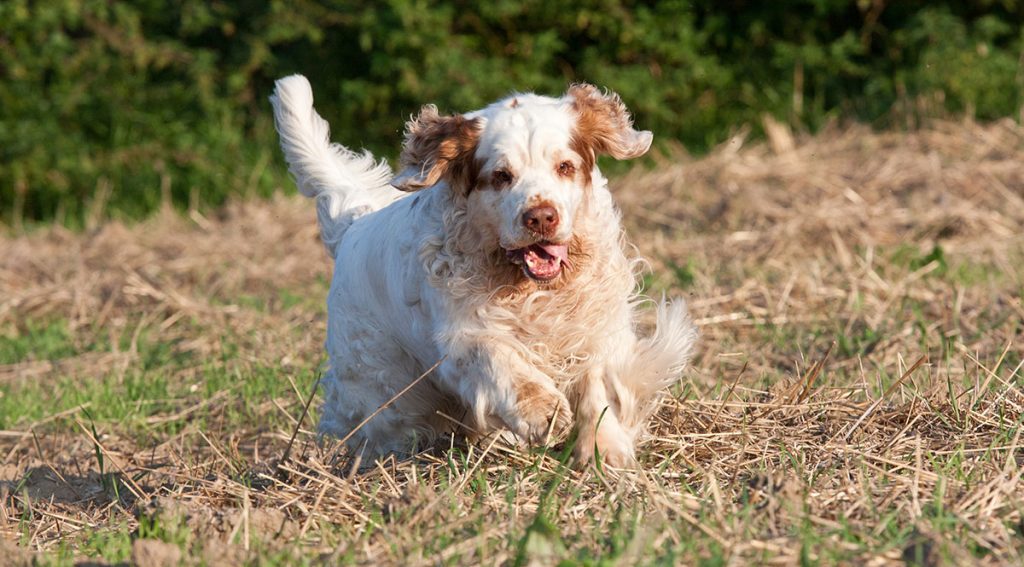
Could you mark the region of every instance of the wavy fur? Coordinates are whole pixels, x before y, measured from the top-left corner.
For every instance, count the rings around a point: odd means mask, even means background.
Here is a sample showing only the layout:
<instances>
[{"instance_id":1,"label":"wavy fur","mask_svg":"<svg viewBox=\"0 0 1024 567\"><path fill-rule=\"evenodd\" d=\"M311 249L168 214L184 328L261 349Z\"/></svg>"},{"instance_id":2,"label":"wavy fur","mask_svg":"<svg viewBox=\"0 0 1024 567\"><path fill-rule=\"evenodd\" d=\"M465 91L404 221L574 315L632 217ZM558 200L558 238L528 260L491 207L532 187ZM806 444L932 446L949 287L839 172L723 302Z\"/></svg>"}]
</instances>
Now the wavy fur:
<instances>
[{"instance_id":1,"label":"wavy fur","mask_svg":"<svg viewBox=\"0 0 1024 567\"><path fill-rule=\"evenodd\" d=\"M275 123L284 155L301 194L317 200L317 209L322 238L330 254L334 257L336 247L350 223L358 216L381 208L403 195L388 184L392 172L385 161L378 162L368 151L356 153L338 144L331 144L329 125L314 109L312 89L307 79L300 75L292 75L276 81L274 94L269 98L274 110Z\"/></svg>"},{"instance_id":2,"label":"wavy fur","mask_svg":"<svg viewBox=\"0 0 1024 567\"><path fill-rule=\"evenodd\" d=\"M401 173L391 183L413 193L403 199L384 186L385 168L370 157L328 143L326 123L312 110L312 96L304 79L293 76L279 81L273 102L285 154L303 194L317 197L324 240L337 258L328 303L328 369L320 429L372 454L408 451L417 440L429 440L443 432L459 432L475 437L506 429L528 443L546 443L549 429L561 440L573 427L577 432L576 456L582 464L599 454L611 465L632 464L635 446L662 391L678 378L692 354L697 334L682 301L657 303L657 329L644 339L637 336L636 310L645 299L637 294L638 276L645 264L627 243L606 181L587 153L598 151L609 143L587 139L583 119L607 139L631 140L630 156L646 152L651 133L637 132L619 98L587 87L588 103L581 111L579 86L559 99L521 93L467 115L442 116L431 106L409 123ZM524 212L539 204L557 211L559 220L541 242L567 247L554 279L539 281L510 259L513 253L541 240L524 222ZM357 430L353 429L405 386L440 360L438 369ZM490 180L502 171L500 187Z\"/></svg>"}]
</instances>

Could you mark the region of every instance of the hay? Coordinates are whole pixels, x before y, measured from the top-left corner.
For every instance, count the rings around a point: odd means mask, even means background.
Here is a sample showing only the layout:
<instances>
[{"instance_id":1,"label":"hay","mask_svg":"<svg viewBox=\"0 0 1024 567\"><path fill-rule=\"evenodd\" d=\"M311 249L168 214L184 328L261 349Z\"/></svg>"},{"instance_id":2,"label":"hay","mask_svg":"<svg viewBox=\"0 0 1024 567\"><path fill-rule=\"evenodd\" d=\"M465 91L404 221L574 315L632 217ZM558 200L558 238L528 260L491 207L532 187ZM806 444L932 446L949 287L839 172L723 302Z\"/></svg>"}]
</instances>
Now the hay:
<instances>
[{"instance_id":1,"label":"hay","mask_svg":"<svg viewBox=\"0 0 1024 567\"><path fill-rule=\"evenodd\" d=\"M76 409L0 433L0 532L34 551L53 550L96 529L137 529L141 522L180 523L184 547L203 551L206 562L231 564L255 558L254 537L267 549L368 563L505 563L524 553L540 564L601 546L602 534L618 525L617 508L645 511L620 561L628 564L656 549L682 548L687 562L720 554L735 562L768 561L786 564L839 557L875 565L906 559L1019 565L1023 451L1021 447L1024 255L1024 131L1011 121L991 124L941 122L913 133L879 133L853 126L803 138L773 124L769 143L745 146L741 135L699 161L674 155L653 171L635 170L614 184L633 241L654 266L649 292L685 293L703 332L701 354L679 390L661 406L637 473L564 472L554 457L522 453L493 441L451 453L442 446L411 460L364 464L329 444L318 446L306 422L288 462L279 462L292 428L230 427L216 417L240 400L234 392L188 397L146 420L181 424L175 432L145 445L115 423L100 424L101 438L93 439ZM52 227L0 240L0 328L8 335L34 331L32 321L66 318L72 344L89 346L105 336L132 337L127 349L83 353L60 360L26 360L0 367L0 386L15 393L21 384L73 375L85 382L140 367L135 341L142 332L197 363L178 369L178 380L203 381L202 361L223 356L227 336L239 349L231 368L272 367L292 378L309 374L321 360L328 261L316 239L313 208L297 197L231 205L214 217L162 215L135 226L109 223L83 235ZM256 408L267 415L287 414L293 425L302 413L305 393L291 388ZM526 527L541 514L553 514L559 537L542 539ZM116 498L94 464L99 447L122 488ZM828 551L805 546L807 533L819 533ZM957 521L942 528L933 520L938 507ZM452 538L442 551L426 551L428 542ZM161 548L141 537L134 553ZM19 520L31 515L27 537Z\"/></svg>"}]
</instances>

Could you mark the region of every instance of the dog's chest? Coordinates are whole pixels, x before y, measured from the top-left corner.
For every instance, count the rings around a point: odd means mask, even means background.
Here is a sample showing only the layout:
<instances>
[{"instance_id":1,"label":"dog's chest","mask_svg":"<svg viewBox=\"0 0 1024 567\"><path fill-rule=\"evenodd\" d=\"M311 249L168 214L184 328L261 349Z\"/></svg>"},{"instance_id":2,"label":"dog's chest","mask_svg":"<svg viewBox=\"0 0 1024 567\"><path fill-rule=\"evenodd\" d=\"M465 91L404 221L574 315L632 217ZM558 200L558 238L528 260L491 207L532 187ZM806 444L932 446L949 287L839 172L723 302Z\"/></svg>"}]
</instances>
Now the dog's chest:
<instances>
[{"instance_id":1,"label":"dog's chest","mask_svg":"<svg viewBox=\"0 0 1024 567\"><path fill-rule=\"evenodd\" d=\"M609 315L625 298L612 297L608 290L578 289L564 289L553 292L531 294L500 306L495 310L503 313L494 320L501 322L517 343L524 345L538 360L543 359L549 364L563 366L569 361L579 358L588 358L610 333L609 326L614 323Z\"/></svg>"}]
</instances>

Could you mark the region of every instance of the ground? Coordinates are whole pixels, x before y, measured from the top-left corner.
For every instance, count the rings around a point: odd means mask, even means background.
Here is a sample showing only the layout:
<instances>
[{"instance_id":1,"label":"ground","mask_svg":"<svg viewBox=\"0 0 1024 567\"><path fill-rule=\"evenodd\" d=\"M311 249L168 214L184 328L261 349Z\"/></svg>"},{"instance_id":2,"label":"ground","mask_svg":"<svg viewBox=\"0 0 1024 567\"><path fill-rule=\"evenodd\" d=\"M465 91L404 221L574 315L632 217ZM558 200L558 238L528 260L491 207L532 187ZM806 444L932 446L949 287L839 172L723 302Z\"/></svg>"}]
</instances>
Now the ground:
<instances>
[{"instance_id":1,"label":"ground","mask_svg":"<svg viewBox=\"0 0 1024 567\"><path fill-rule=\"evenodd\" d=\"M165 213L141 224L97 223L82 233L47 227L0 236L0 545L10 563L259 564L704 564L1021 564L1024 553L1024 466L1022 366L1024 356L1024 130L1013 123L938 122L910 133L876 133L862 127L830 128L814 137L797 136L771 123L767 143L745 143L743 132L701 160L677 154L613 180L632 242L652 262L645 292L686 297L703 334L698 357L661 406L634 471L566 468L566 447L524 452L493 442L441 445L411 459L357 463L332 442L315 438L317 399L303 417L321 363L330 262L317 241L313 207L296 196L234 204L212 215Z\"/></svg>"}]
</instances>

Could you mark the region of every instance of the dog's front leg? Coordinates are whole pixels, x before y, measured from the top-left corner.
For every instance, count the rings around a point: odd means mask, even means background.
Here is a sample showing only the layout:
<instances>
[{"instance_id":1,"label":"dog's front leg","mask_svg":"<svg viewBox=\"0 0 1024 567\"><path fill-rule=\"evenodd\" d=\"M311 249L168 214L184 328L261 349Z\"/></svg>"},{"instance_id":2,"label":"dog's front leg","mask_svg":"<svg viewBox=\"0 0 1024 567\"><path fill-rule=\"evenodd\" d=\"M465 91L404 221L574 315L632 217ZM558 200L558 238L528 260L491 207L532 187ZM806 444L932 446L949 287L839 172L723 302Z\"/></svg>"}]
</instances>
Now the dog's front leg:
<instances>
[{"instance_id":1,"label":"dog's front leg","mask_svg":"<svg viewBox=\"0 0 1024 567\"><path fill-rule=\"evenodd\" d=\"M539 445L554 440L563 438L571 426L572 414L567 399L555 386L551 379L531 366L512 347L493 341L451 341L446 346L447 357L438 369L441 382L465 404L472 422L470 426L479 433L486 434L496 427L505 427L530 444Z\"/></svg>"},{"instance_id":2,"label":"dog's front leg","mask_svg":"<svg viewBox=\"0 0 1024 567\"><path fill-rule=\"evenodd\" d=\"M574 455L578 464L583 467L597 458L614 467L629 467L635 462L635 430L632 426L636 421L631 411L636 405L633 392L623 382L623 370L634 353L637 341L635 334L625 325L620 325L617 333L608 335L603 345L596 349L589 368L575 385L571 395L576 419L577 438Z\"/></svg>"},{"instance_id":3,"label":"dog's front leg","mask_svg":"<svg viewBox=\"0 0 1024 567\"><path fill-rule=\"evenodd\" d=\"M578 385L575 408L576 414L577 439L574 454L578 464L583 467L596 458L613 467L629 467L634 461L634 439L620 421L622 398L631 394L619 384L616 375L605 367L600 365L593 368Z\"/></svg>"}]
</instances>

